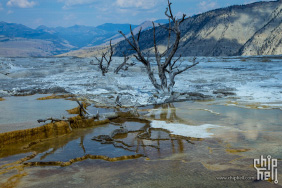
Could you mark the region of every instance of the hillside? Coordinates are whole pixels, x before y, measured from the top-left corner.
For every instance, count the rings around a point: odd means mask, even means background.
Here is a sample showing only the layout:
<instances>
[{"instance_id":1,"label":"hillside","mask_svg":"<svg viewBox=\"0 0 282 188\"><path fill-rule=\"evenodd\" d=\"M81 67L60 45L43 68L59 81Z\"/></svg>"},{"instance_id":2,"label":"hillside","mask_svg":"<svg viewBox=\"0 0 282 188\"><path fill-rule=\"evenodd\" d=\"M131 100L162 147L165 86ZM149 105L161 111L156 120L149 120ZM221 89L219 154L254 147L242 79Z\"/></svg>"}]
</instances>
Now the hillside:
<instances>
[{"instance_id":1,"label":"hillside","mask_svg":"<svg viewBox=\"0 0 282 188\"><path fill-rule=\"evenodd\" d=\"M282 54L282 44L281 46L282 38L282 3L280 3L272 13L268 22L251 37L244 45L241 49L240 48L239 54L244 55L271 55Z\"/></svg>"},{"instance_id":2,"label":"hillside","mask_svg":"<svg viewBox=\"0 0 282 188\"><path fill-rule=\"evenodd\" d=\"M5 57L14 57L37 56L51 56L51 55L69 51L70 49L74 49L74 46L70 45L68 41L64 40L53 34L45 31L32 29L23 25L19 24L0 22L0 56Z\"/></svg>"},{"instance_id":3,"label":"hillside","mask_svg":"<svg viewBox=\"0 0 282 188\"><path fill-rule=\"evenodd\" d=\"M273 2L259 2L246 5L234 6L215 10L191 17L185 20L185 21L181 27L182 37L177 53L186 56L221 56L244 55L270 55L281 54L282 49L281 42L282 38L281 29L281 20L282 14L281 9L282 5L281 1L275 1ZM140 45L142 50L150 50L153 46L153 34L152 29L141 33ZM156 30L157 45L161 47L167 45L167 33L164 29L159 27ZM125 40L116 45L116 51L115 55L121 56L124 51L130 47Z\"/></svg>"},{"instance_id":4,"label":"hillside","mask_svg":"<svg viewBox=\"0 0 282 188\"><path fill-rule=\"evenodd\" d=\"M109 45L109 41L112 40L112 43L115 44L125 39L123 37L120 33L117 32L119 31L123 31L123 33L125 33L127 37L129 37L131 36L130 31L130 26L127 26L127 28L122 28L125 30L118 29L120 30L116 30L116 34L110 38L109 38L107 42L106 42L101 45ZM143 32L147 30L152 29L153 25L151 21L146 21L137 26L133 25L131 25L132 29L134 34L137 34L139 31L141 27ZM168 20L164 20L160 19L162 20L156 20L155 22L162 25L168 23Z\"/></svg>"}]
</instances>

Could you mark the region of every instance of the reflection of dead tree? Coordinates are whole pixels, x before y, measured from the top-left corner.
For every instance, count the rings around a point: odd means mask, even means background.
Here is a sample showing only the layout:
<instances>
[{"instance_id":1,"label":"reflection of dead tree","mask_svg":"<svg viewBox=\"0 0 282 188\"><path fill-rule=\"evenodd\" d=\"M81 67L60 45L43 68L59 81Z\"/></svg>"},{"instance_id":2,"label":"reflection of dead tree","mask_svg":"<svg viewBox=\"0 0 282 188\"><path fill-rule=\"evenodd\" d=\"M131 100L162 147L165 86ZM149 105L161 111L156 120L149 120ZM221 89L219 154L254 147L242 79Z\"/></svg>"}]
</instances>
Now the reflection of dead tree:
<instances>
[{"instance_id":1,"label":"reflection of dead tree","mask_svg":"<svg viewBox=\"0 0 282 188\"><path fill-rule=\"evenodd\" d=\"M84 153L86 153L86 150L84 146L84 136L81 136L80 139L80 144L79 144L81 147Z\"/></svg>"},{"instance_id":2,"label":"reflection of dead tree","mask_svg":"<svg viewBox=\"0 0 282 188\"><path fill-rule=\"evenodd\" d=\"M56 148L51 148L53 149L49 152L47 152L39 158L41 159L39 160L43 160L48 156L55 153L60 147L54 147Z\"/></svg>"},{"instance_id":3,"label":"reflection of dead tree","mask_svg":"<svg viewBox=\"0 0 282 188\"><path fill-rule=\"evenodd\" d=\"M176 110L173 104L171 103L166 103L168 104L163 104L162 107L162 109L164 109L160 115L161 120L162 119L165 119L171 121L177 120L180 119L176 114Z\"/></svg>"},{"instance_id":4,"label":"reflection of dead tree","mask_svg":"<svg viewBox=\"0 0 282 188\"><path fill-rule=\"evenodd\" d=\"M175 153L175 149L174 142L172 139L171 141L172 153Z\"/></svg>"},{"instance_id":5,"label":"reflection of dead tree","mask_svg":"<svg viewBox=\"0 0 282 188\"><path fill-rule=\"evenodd\" d=\"M118 148L122 148L129 151L135 151L129 148L134 147L129 145L120 140L117 141L117 140L113 138L117 135L126 135L127 137L128 130L123 128L119 128L121 129L116 129L112 131L110 135L101 135L93 137L92 140L100 142L102 144L111 144L115 147Z\"/></svg>"},{"instance_id":6,"label":"reflection of dead tree","mask_svg":"<svg viewBox=\"0 0 282 188\"><path fill-rule=\"evenodd\" d=\"M171 122L176 120L179 121L183 122L184 120L177 116L175 107L174 106L172 103L164 103L166 104L156 105L154 107L155 110L152 110L148 115L153 119L159 119L169 121ZM153 112L157 111L156 112L156 113Z\"/></svg>"},{"instance_id":7,"label":"reflection of dead tree","mask_svg":"<svg viewBox=\"0 0 282 188\"><path fill-rule=\"evenodd\" d=\"M177 61L181 58L181 54L177 59L173 60L173 58L178 48L181 37L180 26L184 21L186 16L184 13L181 19L177 19L173 14L171 8L171 4L169 0L168 1L168 8L166 9L165 14L169 20L169 27L163 27L169 32L168 39L167 49L162 53L159 52L156 41L156 29L153 21L153 37L154 43L155 59L157 63L158 69L158 76L160 81L158 82L151 67L152 63L148 57L146 58L141 49L139 45L139 41L142 28L141 27L136 39L132 30L131 25L130 27L131 35L131 39L127 38L125 34L121 31L119 31L132 48L136 53L134 57L146 67L149 78L151 82L155 88L158 92L172 94L176 76L198 64L195 57L193 60L193 64L185 66L184 68L180 68L181 63L177 65ZM176 37L172 45L170 45L170 40L171 32L175 33ZM165 61L163 62L162 60L165 56Z\"/></svg>"},{"instance_id":8,"label":"reflection of dead tree","mask_svg":"<svg viewBox=\"0 0 282 188\"><path fill-rule=\"evenodd\" d=\"M182 118L177 115L177 110L174 105L173 103L166 103L164 104L158 105L154 105L154 109L156 109L157 110L153 110L147 115L151 118L156 120L157 119L164 120L170 122L177 122L189 124L192 123ZM157 111L156 112L156 113L153 112Z\"/></svg>"},{"instance_id":9,"label":"reflection of dead tree","mask_svg":"<svg viewBox=\"0 0 282 188\"><path fill-rule=\"evenodd\" d=\"M184 145L183 141L187 141L188 143L193 144L194 143L190 142L189 138L179 136L174 136L168 135L167 137L163 137L161 136L161 132L167 132L169 135L169 132L163 129L161 129L151 128L149 122L145 122L147 123L141 128L137 130L131 130L129 131L123 127L122 126L121 124L117 124L117 126L121 126L121 128L113 130L109 135L101 135L93 137L92 140L98 141L102 144L110 144L114 146L115 147L125 149L123 150L133 151L137 153L144 153L146 157L147 150L146 152L148 146L149 147L156 149L159 153L161 149L161 142L166 141L170 141L172 146L172 153L176 152L175 147L178 146L179 153L184 151ZM136 136L130 141L129 139L128 141L128 133L135 133ZM152 138L152 131L157 131L157 138ZM155 142L154 144L145 144L145 140L149 140ZM120 135L118 136L116 138L116 135ZM176 146L174 145L176 142ZM175 143L173 142L176 141Z\"/></svg>"},{"instance_id":10,"label":"reflection of dead tree","mask_svg":"<svg viewBox=\"0 0 282 188\"><path fill-rule=\"evenodd\" d=\"M181 139L178 139L177 142L178 142L179 150L180 153L183 153L184 149L184 145Z\"/></svg>"},{"instance_id":11,"label":"reflection of dead tree","mask_svg":"<svg viewBox=\"0 0 282 188\"><path fill-rule=\"evenodd\" d=\"M102 52L102 56L100 60L98 57L94 56L98 62L99 64L99 68L102 72L102 74L104 77L107 72L108 72L110 64L112 60L113 52L113 48L110 40L110 53L108 58L105 56L107 56L109 52ZM106 65L104 65L104 61L106 61Z\"/></svg>"}]
</instances>

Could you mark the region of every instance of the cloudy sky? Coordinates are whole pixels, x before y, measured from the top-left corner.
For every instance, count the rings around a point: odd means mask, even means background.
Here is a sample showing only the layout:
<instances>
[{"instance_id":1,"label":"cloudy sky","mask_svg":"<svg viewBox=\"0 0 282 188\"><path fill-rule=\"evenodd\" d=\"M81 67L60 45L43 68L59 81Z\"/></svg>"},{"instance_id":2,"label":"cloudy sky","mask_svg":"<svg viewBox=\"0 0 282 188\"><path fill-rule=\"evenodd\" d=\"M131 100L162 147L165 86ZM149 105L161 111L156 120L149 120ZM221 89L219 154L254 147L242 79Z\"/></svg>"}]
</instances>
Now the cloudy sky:
<instances>
[{"instance_id":1,"label":"cloudy sky","mask_svg":"<svg viewBox=\"0 0 282 188\"><path fill-rule=\"evenodd\" d=\"M34 28L40 25L45 25L50 27L61 26L71 26L76 24L81 25L96 26L105 23L124 23L139 24L146 20L152 20L165 18L164 14L165 8L167 4L167 0L0 0L0 21L16 23L20 23L28 26ZM245 4L255 2L255 0L171 0L173 11L175 15L181 15L184 13L189 16L207 11L213 9L224 7L232 5Z\"/></svg>"}]
</instances>

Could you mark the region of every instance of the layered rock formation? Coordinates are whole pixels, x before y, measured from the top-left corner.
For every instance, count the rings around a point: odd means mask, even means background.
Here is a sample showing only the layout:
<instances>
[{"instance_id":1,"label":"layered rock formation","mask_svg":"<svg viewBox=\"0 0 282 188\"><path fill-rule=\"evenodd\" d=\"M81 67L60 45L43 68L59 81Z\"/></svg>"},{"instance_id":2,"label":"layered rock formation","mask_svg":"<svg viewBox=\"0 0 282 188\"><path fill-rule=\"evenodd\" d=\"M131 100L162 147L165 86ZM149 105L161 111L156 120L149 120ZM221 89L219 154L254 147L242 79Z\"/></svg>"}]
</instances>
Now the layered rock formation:
<instances>
[{"instance_id":1,"label":"layered rock formation","mask_svg":"<svg viewBox=\"0 0 282 188\"><path fill-rule=\"evenodd\" d=\"M282 39L281 29L282 11L281 13L282 1L267 2L259 2L246 5L241 5L228 7L207 12L187 19L181 26L182 36L178 51L178 55L181 54L184 56L221 56L244 55L272 55L281 54L282 50L280 43ZM152 50L153 44L153 30L149 30L142 33L141 36L140 45L143 50ZM157 28L157 43L160 48L166 47L168 33L162 28ZM126 41L121 41L116 47L116 55L121 55L129 47Z\"/></svg>"}]
</instances>

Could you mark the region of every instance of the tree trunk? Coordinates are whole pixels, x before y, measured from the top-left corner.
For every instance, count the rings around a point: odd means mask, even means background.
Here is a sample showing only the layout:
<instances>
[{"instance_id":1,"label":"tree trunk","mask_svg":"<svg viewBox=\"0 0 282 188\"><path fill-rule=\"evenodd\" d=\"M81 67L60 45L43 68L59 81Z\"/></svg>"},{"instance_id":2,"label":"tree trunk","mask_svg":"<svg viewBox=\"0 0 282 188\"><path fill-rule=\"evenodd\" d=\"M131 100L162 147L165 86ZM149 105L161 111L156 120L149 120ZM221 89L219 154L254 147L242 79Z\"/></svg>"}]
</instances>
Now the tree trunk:
<instances>
[{"instance_id":1,"label":"tree trunk","mask_svg":"<svg viewBox=\"0 0 282 188\"><path fill-rule=\"evenodd\" d=\"M161 85L158 84L156 79L155 78L154 74L151 68L151 66L149 63L146 67L147 71L147 73L151 82L155 88L156 88L158 92L162 91L162 89Z\"/></svg>"}]
</instances>

